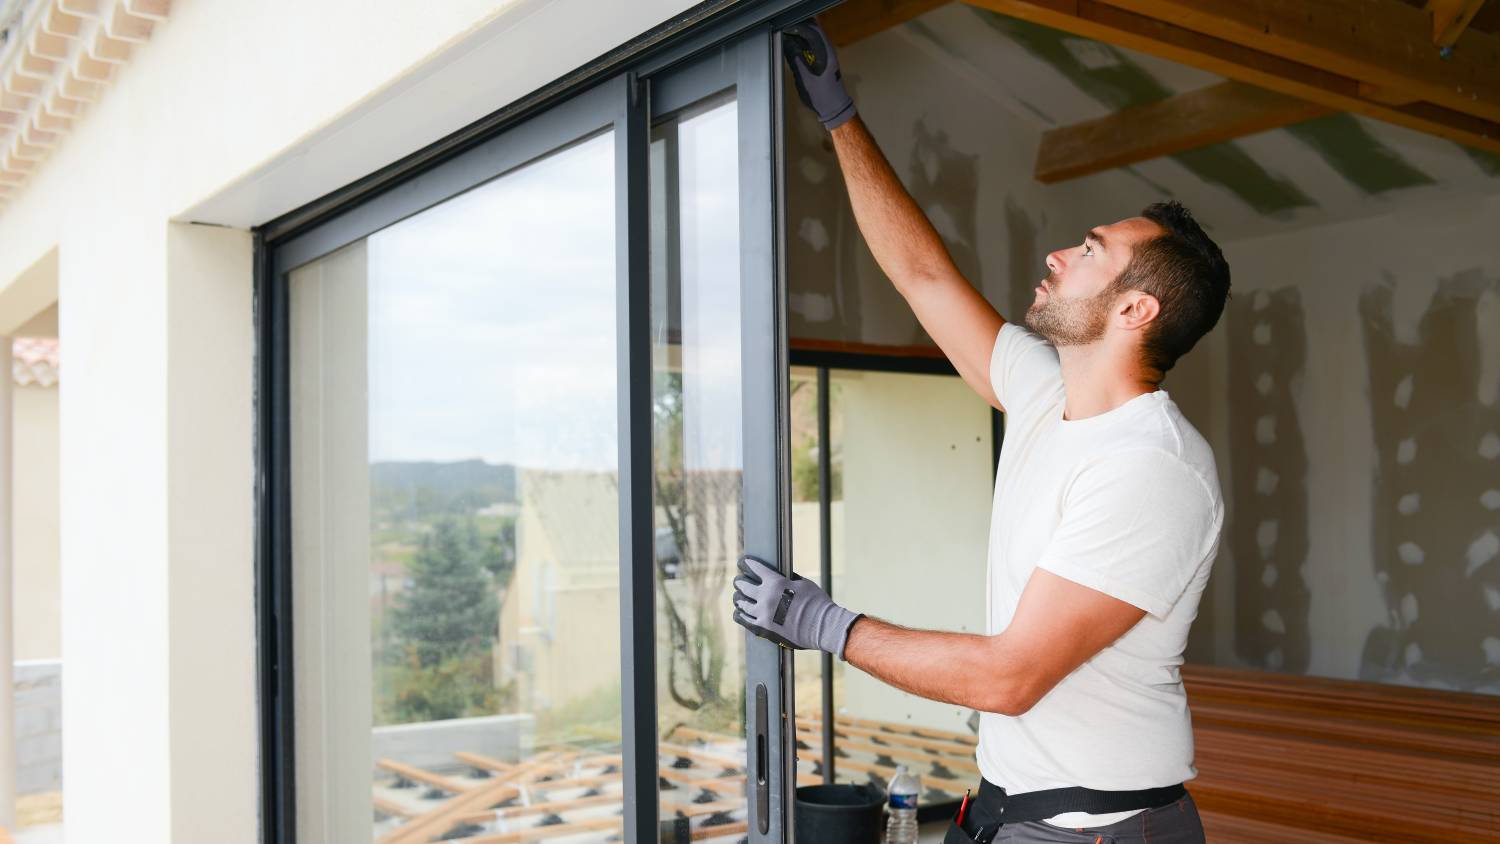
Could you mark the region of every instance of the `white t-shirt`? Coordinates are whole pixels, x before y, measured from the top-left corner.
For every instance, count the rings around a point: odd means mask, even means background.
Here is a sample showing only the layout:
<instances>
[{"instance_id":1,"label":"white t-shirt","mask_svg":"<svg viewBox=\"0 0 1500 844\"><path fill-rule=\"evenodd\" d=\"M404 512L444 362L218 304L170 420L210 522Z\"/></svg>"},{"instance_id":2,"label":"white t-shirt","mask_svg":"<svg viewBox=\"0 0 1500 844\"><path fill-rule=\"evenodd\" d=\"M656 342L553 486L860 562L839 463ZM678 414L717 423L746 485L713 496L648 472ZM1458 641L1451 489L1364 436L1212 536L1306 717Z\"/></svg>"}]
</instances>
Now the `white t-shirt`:
<instances>
[{"instance_id":1,"label":"white t-shirt","mask_svg":"<svg viewBox=\"0 0 1500 844\"><path fill-rule=\"evenodd\" d=\"M981 712L977 757L983 777L1015 794L1070 785L1106 790L1133 790L1177 784L1196 777L1189 712L1179 673L1187 636L1217 548L1224 511L1212 450L1164 391L1143 394L1103 414L1074 421L1064 420L1065 396L1056 348L1023 327L1006 323L998 335L991 361L991 384L1006 413L988 549L987 626L992 635L1009 626L1026 583L1036 566L1134 605L1148 613L1136 626L1066 677L1027 712L1015 717ZM1096 815L1072 812L1049 819L1054 825L1069 827L1103 826L1133 815L1135 811Z\"/></svg>"}]
</instances>

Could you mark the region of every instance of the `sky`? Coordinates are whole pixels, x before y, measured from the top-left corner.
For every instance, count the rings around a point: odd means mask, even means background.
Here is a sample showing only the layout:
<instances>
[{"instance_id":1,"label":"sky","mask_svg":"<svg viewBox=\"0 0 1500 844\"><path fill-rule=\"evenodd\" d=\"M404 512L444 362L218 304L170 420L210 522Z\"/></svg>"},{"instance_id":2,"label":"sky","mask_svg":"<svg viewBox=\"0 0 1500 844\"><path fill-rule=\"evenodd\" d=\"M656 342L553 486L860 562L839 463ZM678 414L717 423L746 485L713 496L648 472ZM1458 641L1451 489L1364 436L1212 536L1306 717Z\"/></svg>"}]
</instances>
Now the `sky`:
<instances>
[{"instance_id":1,"label":"sky","mask_svg":"<svg viewBox=\"0 0 1500 844\"><path fill-rule=\"evenodd\" d=\"M609 470L617 467L614 138L607 132L525 166L374 234L368 240L369 448L371 461L480 459L532 468ZM734 105L730 104L692 118L679 127L687 458L694 464L715 468L739 464L740 439L738 203Z\"/></svg>"}]
</instances>

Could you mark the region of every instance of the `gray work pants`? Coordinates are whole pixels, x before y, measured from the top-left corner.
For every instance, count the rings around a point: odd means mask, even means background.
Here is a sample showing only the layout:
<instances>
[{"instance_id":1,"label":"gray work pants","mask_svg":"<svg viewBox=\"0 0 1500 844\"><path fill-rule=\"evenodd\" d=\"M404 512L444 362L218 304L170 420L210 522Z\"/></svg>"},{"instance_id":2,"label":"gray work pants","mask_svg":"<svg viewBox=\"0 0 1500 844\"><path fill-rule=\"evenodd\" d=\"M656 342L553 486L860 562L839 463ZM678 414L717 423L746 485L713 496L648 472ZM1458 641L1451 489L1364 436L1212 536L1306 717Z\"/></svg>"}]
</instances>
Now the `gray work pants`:
<instances>
[{"instance_id":1,"label":"gray work pants","mask_svg":"<svg viewBox=\"0 0 1500 844\"><path fill-rule=\"evenodd\" d=\"M1187 795L1172 803L1153 809L1144 811L1111 825L1081 829L1061 828L1042 821L1002 825L992 844L1202 844L1205 840L1202 824L1191 796Z\"/></svg>"}]
</instances>

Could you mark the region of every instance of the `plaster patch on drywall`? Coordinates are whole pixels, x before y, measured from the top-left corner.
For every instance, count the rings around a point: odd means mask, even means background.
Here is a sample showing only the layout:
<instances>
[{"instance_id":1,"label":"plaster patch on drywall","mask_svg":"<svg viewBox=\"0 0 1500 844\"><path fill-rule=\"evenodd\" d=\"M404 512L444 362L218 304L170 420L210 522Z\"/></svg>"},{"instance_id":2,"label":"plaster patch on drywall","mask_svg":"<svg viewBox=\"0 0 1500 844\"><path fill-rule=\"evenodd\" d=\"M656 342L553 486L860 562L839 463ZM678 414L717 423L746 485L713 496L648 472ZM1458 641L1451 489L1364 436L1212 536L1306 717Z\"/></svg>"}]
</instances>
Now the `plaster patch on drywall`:
<instances>
[{"instance_id":1,"label":"plaster patch on drywall","mask_svg":"<svg viewBox=\"0 0 1500 844\"><path fill-rule=\"evenodd\" d=\"M981 20L1063 75L1086 95L1113 111L1166 99L1175 93L1130 57L1110 45L1072 36L1054 29L980 9L972 9ZM1266 171L1235 142L1225 142L1169 156L1204 182L1224 188L1259 213L1277 216L1317 204L1292 182Z\"/></svg>"},{"instance_id":2,"label":"plaster patch on drywall","mask_svg":"<svg viewBox=\"0 0 1500 844\"><path fill-rule=\"evenodd\" d=\"M788 252L791 286L788 296L789 329L793 338L859 338L862 333L861 287L854 280L856 255L865 248L852 219L846 188L827 133L810 110L790 95L786 111L786 157ZM858 79L846 74L846 82L853 88Z\"/></svg>"},{"instance_id":3,"label":"plaster patch on drywall","mask_svg":"<svg viewBox=\"0 0 1500 844\"><path fill-rule=\"evenodd\" d=\"M909 158L905 183L913 198L937 230L960 272L968 279L977 280L979 276L977 209L979 183L978 156L962 152L954 148L946 131L930 128L925 119L919 118L912 125L913 146Z\"/></svg>"},{"instance_id":4,"label":"plaster patch on drywall","mask_svg":"<svg viewBox=\"0 0 1500 844\"><path fill-rule=\"evenodd\" d=\"M1307 341L1301 292L1289 286L1232 298L1228 310L1230 440L1233 509L1229 516L1228 539L1235 563L1235 649L1238 657L1250 664L1277 671L1303 673L1308 668L1310 652L1309 611L1310 594L1304 572L1309 550L1307 476L1309 463L1296 401L1306 361Z\"/></svg>"},{"instance_id":5,"label":"plaster patch on drywall","mask_svg":"<svg viewBox=\"0 0 1500 844\"><path fill-rule=\"evenodd\" d=\"M1388 619L1368 632L1359 674L1364 679L1493 692L1500 691L1500 667L1490 659L1484 640L1500 622L1487 597L1500 589L1500 513L1490 505L1500 468L1500 407L1494 402L1500 375L1494 362L1500 281L1474 268L1439 280L1413 331L1402 325L1395 286L1388 282L1367 287L1360 296L1360 315L1367 356L1370 411L1376 447L1372 529L1374 573L1385 598Z\"/></svg>"},{"instance_id":6,"label":"plaster patch on drywall","mask_svg":"<svg viewBox=\"0 0 1500 844\"><path fill-rule=\"evenodd\" d=\"M1007 196L1005 204L1005 219L1008 249L1008 294L1003 315L1008 321L1022 322L1035 298L1035 287L1046 274L1045 265L1037 249L1038 227L1023 207L1013 197Z\"/></svg>"},{"instance_id":7,"label":"plaster patch on drywall","mask_svg":"<svg viewBox=\"0 0 1500 844\"><path fill-rule=\"evenodd\" d=\"M1285 128L1288 133L1309 147L1346 180L1366 194L1376 194L1395 189L1433 184L1434 180L1375 137L1351 114L1333 114Z\"/></svg>"}]
</instances>

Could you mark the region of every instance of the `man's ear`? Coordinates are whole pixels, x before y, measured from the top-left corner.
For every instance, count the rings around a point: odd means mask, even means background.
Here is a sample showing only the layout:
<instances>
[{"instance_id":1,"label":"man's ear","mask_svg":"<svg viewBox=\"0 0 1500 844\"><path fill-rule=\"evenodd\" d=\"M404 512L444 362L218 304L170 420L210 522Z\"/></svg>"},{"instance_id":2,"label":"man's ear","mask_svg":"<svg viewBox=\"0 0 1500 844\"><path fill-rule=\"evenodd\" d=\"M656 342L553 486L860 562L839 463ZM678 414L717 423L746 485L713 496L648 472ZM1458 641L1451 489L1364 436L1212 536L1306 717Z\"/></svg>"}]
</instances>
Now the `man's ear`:
<instances>
[{"instance_id":1,"label":"man's ear","mask_svg":"<svg viewBox=\"0 0 1500 844\"><path fill-rule=\"evenodd\" d=\"M1143 328L1156 318L1159 313L1160 307L1159 301L1152 295L1138 291L1132 291L1119 304L1118 318L1120 326L1127 330L1138 330Z\"/></svg>"}]
</instances>

